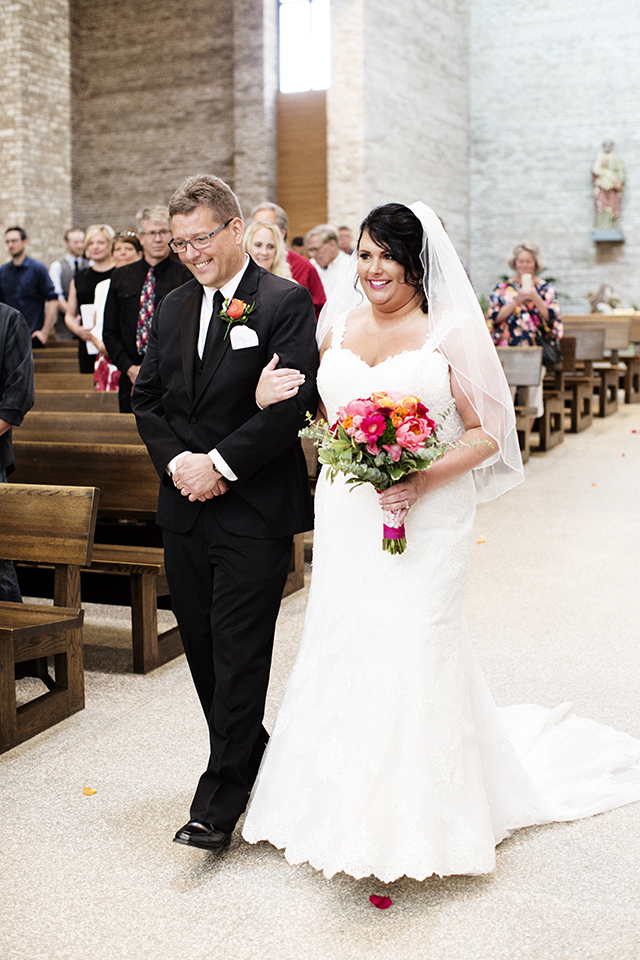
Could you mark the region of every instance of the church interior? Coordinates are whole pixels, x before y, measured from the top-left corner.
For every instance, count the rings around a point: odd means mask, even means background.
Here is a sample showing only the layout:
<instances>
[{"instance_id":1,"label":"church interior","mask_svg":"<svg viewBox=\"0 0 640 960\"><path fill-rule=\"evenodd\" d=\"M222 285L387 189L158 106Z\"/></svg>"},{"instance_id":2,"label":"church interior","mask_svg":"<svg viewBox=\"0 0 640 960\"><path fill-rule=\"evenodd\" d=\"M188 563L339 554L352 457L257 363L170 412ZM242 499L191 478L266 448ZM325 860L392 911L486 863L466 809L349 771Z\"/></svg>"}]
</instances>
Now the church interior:
<instances>
[{"instance_id":1,"label":"church interior","mask_svg":"<svg viewBox=\"0 0 640 960\"><path fill-rule=\"evenodd\" d=\"M565 336L602 321L608 332L625 324L624 339L596 358L588 423L569 423L569 386L544 382L550 418L532 431L525 384L516 380L526 484L478 508L465 607L474 643L498 704L574 702L576 712L639 737L637 583L640 555L638 484L640 455L640 191L634 190L640 162L638 110L640 5L624 0L613 7L590 0L539 1L487 0L198 0L182 5L163 0L1 0L0 223L27 229L31 255L48 264L61 254L64 231L106 221L118 231L134 230L137 209L165 203L184 176L203 173L219 175L236 192L246 219L262 200L280 204L289 216L289 240L322 223L348 226L356 239L362 218L378 203L424 201L440 216L485 310L494 286L507 276L512 250L524 239L540 246L566 322ZM306 863L293 867L269 844L248 845L238 832L222 857L170 844L203 761L205 728L183 655L142 671L133 665L131 604L121 586L119 603L84 602L85 708L0 754L0 905L0 957L4 960L328 960L635 960L640 954L640 911L636 897L640 851L640 803L583 820L526 829L499 844L494 874L382 882L339 874L328 881ZM311 575L312 534L299 542L299 581L281 605L265 724L270 729L299 643ZM303 7L310 20L314 3L323 45L320 52L293 34L293 52L283 49L285 6ZM614 155L617 165L614 219L597 213L598 177ZM159 630L173 630L176 621L154 580L152 605ZM26 678L18 684L19 698L38 696L41 680ZM390 897L388 910L376 910L370 895ZM613 385L597 372L616 366Z\"/></svg>"}]
</instances>

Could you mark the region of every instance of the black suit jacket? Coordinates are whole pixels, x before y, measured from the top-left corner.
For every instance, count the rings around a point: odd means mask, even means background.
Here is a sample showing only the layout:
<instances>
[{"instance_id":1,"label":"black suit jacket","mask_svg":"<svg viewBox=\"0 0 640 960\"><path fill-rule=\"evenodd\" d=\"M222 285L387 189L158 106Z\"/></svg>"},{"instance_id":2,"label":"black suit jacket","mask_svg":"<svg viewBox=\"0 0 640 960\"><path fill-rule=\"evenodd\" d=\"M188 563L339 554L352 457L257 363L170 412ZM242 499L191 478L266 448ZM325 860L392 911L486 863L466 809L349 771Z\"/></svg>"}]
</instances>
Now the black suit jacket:
<instances>
[{"instance_id":1,"label":"black suit jacket","mask_svg":"<svg viewBox=\"0 0 640 960\"><path fill-rule=\"evenodd\" d=\"M233 350L230 335L225 340L226 323L213 316L204 363L196 355L203 287L195 279L165 296L154 316L147 351L131 397L139 431L161 478L157 520L160 525L177 533L192 529L204 505L182 496L165 471L170 460L180 452L206 453L215 447L237 476L227 493L215 499L216 515L224 529L241 536L265 539L286 536L313 527L313 514L306 465L298 435L307 411L315 413L318 398L315 380L319 360L315 340L315 313L308 289L268 273L250 260L235 297L255 306L246 325L257 333L258 345ZM260 410L255 401L255 388L261 372L275 351L280 356L280 366L298 368L307 379L296 397Z\"/></svg>"},{"instance_id":2,"label":"black suit jacket","mask_svg":"<svg viewBox=\"0 0 640 960\"><path fill-rule=\"evenodd\" d=\"M0 418L15 426L19 426L24 416L34 403L34 370L31 335L27 324L20 311L0 302ZM8 430L0 436L0 467L5 468L9 474L13 470L14 464L12 441L12 431Z\"/></svg>"},{"instance_id":3,"label":"black suit jacket","mask_svg":"<svg viewBox=\"0 0 640 960\"><path fill-rule=\"evenodd\" d=\"M141 293L150 265L143 259L116 269L112 276L104 311L103 332L103 339L109 358L125 376L129 367L140 365L143 357L137 351L136 338ZM156 284L155 302L157 306L166 294L192 278L191 270L169 256L155 266Z\"/></svg>"}]
</instances>

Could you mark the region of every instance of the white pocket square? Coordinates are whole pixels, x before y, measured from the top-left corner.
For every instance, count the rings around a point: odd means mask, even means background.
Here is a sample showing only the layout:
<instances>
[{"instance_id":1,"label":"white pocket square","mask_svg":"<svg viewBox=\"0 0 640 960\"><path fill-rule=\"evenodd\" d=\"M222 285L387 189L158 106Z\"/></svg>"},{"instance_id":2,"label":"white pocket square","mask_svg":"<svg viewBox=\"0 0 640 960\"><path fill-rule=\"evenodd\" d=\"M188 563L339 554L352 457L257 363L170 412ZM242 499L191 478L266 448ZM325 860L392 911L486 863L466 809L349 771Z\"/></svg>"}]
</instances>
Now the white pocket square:
<instances>
[{"instance_id":1,"label":"white pocket square","mask_svg":"<svg viewBox=\"0 0 640 960\"><path fill-rule=\"evenodd\" d=\"M231 325L230 336L231 345L232 349L241 349L259 345L258 336L254 329L240 324Z\"/></svg>"}]
</instances>

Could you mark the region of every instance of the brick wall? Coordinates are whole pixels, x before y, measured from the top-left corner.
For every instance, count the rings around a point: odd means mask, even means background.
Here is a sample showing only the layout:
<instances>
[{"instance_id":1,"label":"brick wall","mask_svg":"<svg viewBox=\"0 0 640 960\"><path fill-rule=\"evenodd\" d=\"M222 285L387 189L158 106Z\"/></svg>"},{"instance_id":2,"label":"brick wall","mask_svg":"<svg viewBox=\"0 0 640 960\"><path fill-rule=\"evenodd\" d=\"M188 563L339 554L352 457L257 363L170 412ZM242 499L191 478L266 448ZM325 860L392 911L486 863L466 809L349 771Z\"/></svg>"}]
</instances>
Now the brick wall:
<instances>
[{"instance_id":1,"label":"brick wall","mask_svg":"<svg viewBox=\"0 0 640 960\"><path fill-rule=\"evenodd\" d=\"M472 253L470 265L477 292L486 294L508 269L506 262L515 243L525 237L537 241L547 256L548 274L556 278L565 312L588 312L586 293L604 282L611 283L627 305L640 302L640 191L637 186L640 166L640 125L638 119L640 7L635 0L619 0L615 7L592 0L545 0L523 5L512 0L471 0ZM621 223L627 243L599 248L588 238L594 221L590 168L603 139L610 137L628 167Z\"/></svg>"},{"instance_id":2,"label":"brick wall","mask_svg":"<svg viewBox=\"0 0 640 960\"><path fill-rule=\"evenodd\" d=\"M219 175L236 190L245 210L268 194L275 194L275 99L276 91L275 0L200 0L178 5L168 0L104 0L99 5L90 0L71 0L73 73L73 175L74 217L81 224L104 219L118 229L132 226L138 207L165 201L185 176L201 172Z\"/></svg>"},{"instance_id":3,"label":"brick wall","mask_svg":"<svg viewBox=\"0 0 640 960\"><path fill-rule=\"evenodd\" d=\"M2 233L7 226L22 225L30 236L29 254L49 262L61 251L63 231L71 225L71 156L70 152L69 25L67 0L39 0L38 4L26 0L0 0L0 60L2 67L0 110L0 222ZM1 261L5 260L3 243Z\"/></svg>"}]
</instances>

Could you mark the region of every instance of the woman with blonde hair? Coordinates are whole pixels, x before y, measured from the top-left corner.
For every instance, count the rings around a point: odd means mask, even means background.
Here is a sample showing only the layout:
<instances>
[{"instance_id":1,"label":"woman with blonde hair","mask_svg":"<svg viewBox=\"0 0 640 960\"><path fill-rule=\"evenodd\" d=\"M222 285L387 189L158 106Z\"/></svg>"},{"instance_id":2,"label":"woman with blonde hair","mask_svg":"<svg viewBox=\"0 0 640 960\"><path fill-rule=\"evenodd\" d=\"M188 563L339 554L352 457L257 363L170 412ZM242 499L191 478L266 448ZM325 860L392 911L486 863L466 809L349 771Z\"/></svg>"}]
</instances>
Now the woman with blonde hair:
<instances>
[{"instance_id":1,"label":"woman with blonde hair","mask_svg":"<svg viewBox=\"0 0 640 960\"><path fill-rule=\"evenodd\" d=\"M110 225L102 223L89 226L85 234L84 255L92 260L92 265L76 272L70 284L67 310L64 322L78 340L78 354L80 373L94 373L95 356L88 353L86 343L92 340L92 330L95 319L95 311L93 307L95 296L95 288L100 281L110 278L115 268L112 252L112 244L116 233ZM87 310L82 310L83 305Z\"/></svg>"},{"instance_id":2,"label":"woman with blonde hair","mask_svg":"<svg viewBox=\"0 0 640 960\"><path fill-rule=\"evenodd\" d=\"M287 251L279 228L274 223L263 221L255 221L246 230L244 238L244 248L257 264L275 275L288 279L293 280L287 260Z\"/></svg>"}]
</instances>

